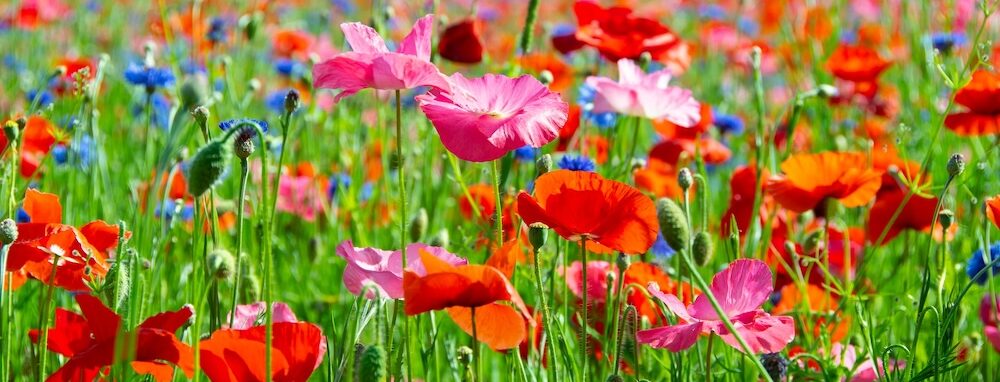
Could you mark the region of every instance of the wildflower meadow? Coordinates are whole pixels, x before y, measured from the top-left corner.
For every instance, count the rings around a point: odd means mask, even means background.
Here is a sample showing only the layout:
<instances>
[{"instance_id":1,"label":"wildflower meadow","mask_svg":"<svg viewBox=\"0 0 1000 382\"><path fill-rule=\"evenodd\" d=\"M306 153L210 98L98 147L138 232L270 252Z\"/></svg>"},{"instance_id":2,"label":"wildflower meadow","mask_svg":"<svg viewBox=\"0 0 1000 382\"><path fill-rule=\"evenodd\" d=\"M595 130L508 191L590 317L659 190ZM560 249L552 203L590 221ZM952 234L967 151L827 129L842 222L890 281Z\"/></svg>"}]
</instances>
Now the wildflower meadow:
<instances>
[{"instance_id":1,"label":"wildflower meadow","mask_svg":"<svg viewBox=\"0 0 1000 382\"><path fill-rule=\"evenodd\" d=\"M1000 381L1000 276L1000 162L1000 0L2 0L0 15L0 381L410 382L415 381L633 382L642 381Z\"/></svg>"}]
</instances>

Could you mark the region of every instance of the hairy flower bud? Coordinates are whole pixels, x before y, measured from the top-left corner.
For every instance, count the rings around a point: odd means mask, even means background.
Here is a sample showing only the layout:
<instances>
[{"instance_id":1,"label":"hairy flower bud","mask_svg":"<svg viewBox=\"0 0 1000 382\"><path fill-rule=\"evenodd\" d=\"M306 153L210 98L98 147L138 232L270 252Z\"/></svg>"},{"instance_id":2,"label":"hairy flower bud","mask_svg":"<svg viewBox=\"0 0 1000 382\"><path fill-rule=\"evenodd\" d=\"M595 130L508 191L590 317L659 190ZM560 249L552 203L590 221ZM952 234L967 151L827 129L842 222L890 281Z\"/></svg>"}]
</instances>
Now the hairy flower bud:
<instances>
[{"instance_id":1,"label":"hairy flower bud","mask_svg":"<svg viewBox=\"0 0 1000 382\"><path fill-rule=\"evenodd\" d=\"M657 215L662 235L667 243L673 248L677 250L681 250L685 248L690 235L689 227L686 220L686 216L682 209L674 200L667 198L661 198L656 201Z\"/></svg>"},{"instance_id":2,"label":"hairy flower bud","mask_svg":"<svg viewBox=\"0 0 1000 382\"><path fill-rule=\"evenodd\" d=\"M700 232L695 235L692 244L692 255L696 264L700 266L704 266L709 263L713 255L713 245L711 236L705 232Z\"/></svg>"}]
</instances>

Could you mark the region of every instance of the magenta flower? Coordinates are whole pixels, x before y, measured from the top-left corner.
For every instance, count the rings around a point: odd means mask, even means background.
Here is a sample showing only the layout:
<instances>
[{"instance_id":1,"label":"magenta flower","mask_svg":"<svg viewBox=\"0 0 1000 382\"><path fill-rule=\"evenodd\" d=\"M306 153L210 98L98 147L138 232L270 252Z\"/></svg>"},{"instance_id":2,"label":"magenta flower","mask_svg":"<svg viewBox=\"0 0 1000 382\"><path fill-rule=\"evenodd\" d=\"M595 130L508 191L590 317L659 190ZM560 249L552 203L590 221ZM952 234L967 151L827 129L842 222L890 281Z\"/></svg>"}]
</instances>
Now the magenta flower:
<instances>
[{"instance_id":1,"label":"magenta flower","mask_svg":"<svg viewBox=\"0 0 1000 382\"><path fill-rule=\"evenodd\" d=\"M323 212L324 208L323 200L325 192L319 188L318 184L314 178L309 176L298 176L282 174L280 178L277 199L276 208L280 211L298 215L303 219L310 222L314 221L319 214Z\"/></svg>"},{"instance_id":2,"label":"magenta flower","mask_svg":"<svg viewBox=\"0 0 1000 382\"><path fill-rule=\"evenodd\" d=\"M427 86L449 90L449 83L447 79L430 60L433 16L427 15L417 21L409 34L404 38L396 52L390 52L381 36L372 28L357 22L340 24L346 39L353 51L337 55L314 66L313 73L316 88L338 89L343 90L336 96L335 101L354 94L362 89L369 88L384 90L396 90L409 89L420 86Z\"/></svg>"},{"instance_id":3,"label":"magenta flower","mask_svg":"<svg viewBox=\"0 0 1000 382\"><path fill-rule=\"evenodd\" d=\"M230 314L230 318L233 322L233 327L230 329L240 330L244 330L261 325L264 319L266 302L257 302L252 304L238 305ZM296 323L298 320L293 312L287 304L279 302L274 302L272 306L272 317L274 323ZM224 329L229 327L224 325Z\"/></svg>"},{"instance_id":4,"label":"magenta flower","mask_svg":"<svg viewBox=\"0 0 1000 382\"><path fill-rule=\"evenodd\" d=\"M760 308L773 291L771 271L762 260L739 259L731 263L729 267L714 276L710 289L739 334L746 342L754 353L771 353L781 351L794 337L794 320L787 316L770 316ZM637 340L656 348L665 348L675 352L684 350L692 346L701 334L710 335L714 333L720 336L724 342L737 349L741 349L737 338L729 332L705 295L697 296L693 304L687 307L675 296L662 293L654 282L648 286L649 292L664 303L667 308L677 316L681 323L637 332Z\"/></svg>"},{"instance_id":5,"label":"magenta flower","mask_svg":"<svg viewBox=\"0 0 1000 382\"><path fill-rule=\"evenodd\" d=\"M981 301L980 312L980 317L984 324L984 332L985 336L992 346L994 350L1000 352L1000 329L998 329L998 323L1000 323L1000 299L987 294Z\"/></svg>"},{"instance_id":6,"label":"magenta flower","mask_svg":"<svg viewBox=\"0 0 1000 382\"><path fill-rule=\"evenodd\" d=\"M337 254L346 260L347 264L343 276L344 285L352 294L359 295L367 286L369 290L366 297L373 299L376 295L393 299L403 299L403 272L402 251L390 251L374 248L364 248L354 247L352 241L348 240L341 243L337 248ZM422 249L448 263L454 265L464 265L468 262L442 248L419 243L414 243L407 246L407 268L419 275L424 275L426 271L418 254L418 250Z\"/></svg>"},{"instance_id":7,"label":"magenta flower","mask_svg":"<svg viewBox=\"0 0 1000 382\"><path fill-rule=\"evenodd\" d=\"M613 112L652 119L664 119L680 126L691 127L700 122L700 105L692 96L692 92L683 88L668 86L671 76L668 70L661 70L647 75L631 59L618 60L619 78L617 82L605 77L588 76L586 83L596 91L593 103L593 113Z\"/></svg>"},{"instance_id":8,"label":"magenta flower","mask_svg":"<svg viewBox=\"0 0 1000 382\"><path fill-rule=\"evenodd\" d=\"M450 77L451 91L444 89L433 89L427 94L416 97L420 107L436 129L445 148L463 160L477 162L485 162L500 158L508 152L524 146L540 147L555 139L568 117L568 104L533 77L526 75L514 78L493 74L478 78L466 78L457 72Z\"/></svg>"}]
</instances>

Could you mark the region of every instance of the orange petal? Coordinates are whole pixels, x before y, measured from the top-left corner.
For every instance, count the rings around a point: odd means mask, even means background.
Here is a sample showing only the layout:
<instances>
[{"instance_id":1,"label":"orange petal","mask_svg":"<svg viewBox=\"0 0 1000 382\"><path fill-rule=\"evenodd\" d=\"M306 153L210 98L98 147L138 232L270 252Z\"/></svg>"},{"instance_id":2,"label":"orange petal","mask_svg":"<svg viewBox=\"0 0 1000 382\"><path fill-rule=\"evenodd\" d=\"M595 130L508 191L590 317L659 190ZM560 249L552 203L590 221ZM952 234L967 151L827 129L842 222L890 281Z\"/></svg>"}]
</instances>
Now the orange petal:
<instances>
[{"instance_id":1,"label":"orange petal","mask_svg":"<svg viewBox=\"0 0 1000 382\"><path fill-rule=\"evenodd\" d=\"M23 207L25 211L31 218L31 222L36 223L61 223L62 219L62 209L57 195L41 192L29 188L26 192Z\"/></svg>"},{"instance_id":2,"label":"orange petal","mask_svg":"<svg viewBox=\"0 0 1000 382\"><path fill-rule=\"evenodd\" d=\"M523 341L526 335L525 321L519 312L510 306L498 303L493 303L475 308L476 336L478 340L486 344L492 349L497 351L509 349L516 347ZM472 336L472 308L460 307L446 309L448 313L458 326L468 334Z\"/></svg>"}]
</instances>

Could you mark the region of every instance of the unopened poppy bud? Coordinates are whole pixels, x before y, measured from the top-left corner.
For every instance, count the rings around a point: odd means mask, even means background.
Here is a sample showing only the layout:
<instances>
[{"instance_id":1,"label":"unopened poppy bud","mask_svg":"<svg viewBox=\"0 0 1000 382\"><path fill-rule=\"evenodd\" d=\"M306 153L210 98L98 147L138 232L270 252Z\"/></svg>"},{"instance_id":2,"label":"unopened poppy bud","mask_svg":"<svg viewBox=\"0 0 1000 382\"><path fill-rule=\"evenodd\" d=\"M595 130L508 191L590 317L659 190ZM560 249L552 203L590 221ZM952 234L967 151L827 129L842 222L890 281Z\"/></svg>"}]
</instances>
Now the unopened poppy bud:
<instances>
[{"instance_id":1,"label":"unopened poppy bud","mask_svg":"<svg viewBox=\"0 0 1000 382\"><path fill-rule=\"evenodd\" d=\"M446 247L449 245L450 239L447 229L442 229L434 236L428 241L428 245L439 247Z\"/></svg>"},{"instance_id":2,"label":"unopened poppy bud","mask_svg":"<svg viewBox=\"0 0 1000 382\"><path fill-rule=\"evenodd\" d=\"M18 229L15 221L9 218L3 220L0 224L0 245L9 244L13 243L18 237Z\"/></svg>"},{"instance_id":3,"label":"unopened poppy bud","mask_svg":"<svg viewBox=\"0 0 1000 382\"><path fill-rule=\"evenodd\" d=\"M360 381L362 377L361 374L361 364L363 357L364 351L366 350L366 346L360 343L356 343L354 347L354 362L353 366L354 376L354 381Z\"/></svg>"},{"instance_id":4,"label":"unopened poppy bud","mask_svg":"<svg viewBox=\"0 0 1000 382\"><path fill-rule=\"evenodd\" d=\"M18 141L18 137L20 130L16 122L12 121L9 121L4 124L3 131L7 141L7 145L14 145Z\"/></svg>"},{"instance_id":5,"label":"unopened poppy bud","mask_svg":"<svg viewBox=\"0 0 1000 382\"><path fill-rule=\"evenodd\" d=\"M22 117L18 117L15 121L19 130L23 130L26 128L27 124L27 120L25 117L21 116Z\"/></svg>"},{"instance_id":6,"label":"unopened poppy bud","mask_svg":"<svg viewBox=\"0 0 1000 382\"><path fill-rule=\"evenodd\" d=\"M638 171L639 170L643 168L647 165L647 161L645 159L641 158L632 158L630 167L632 172Z\"/></svg>"},{"instance_id":7,"label":"unopened poppy bud","mask_svg":"<svg viewBox=\"0 0 1000 382\"><path fill-rule=\"evenodd\" d=\"M256 78L252 78L248 83L248 87L251 92L256 92L260 90L262 86L261 81Z\"/></svg>"},{"instance_id":8,"label":"unopened poppy bud","mask_svg":"<svg viewBox=\"0 0 1000 382\"><path fill-rule=\"evenodd\" d=\"M552 158L550 154L545 154L537 158L535 164L536 174L536 178L541 176L551 171L553 164Z\"/></svg>"},{"instance_id":9,"label":"unopened poppy bud","mask_svg":"<svg viewBox=\"0 0 1000 382\"><path fill-rule=\"evenodd\" d=\"M205 89L201 84L197 83L195 79L189 78L182 83L180 90L180 98L184 110L189 110L196 105L204 104L205 98Z\"/></svg>"},{"instance_id":10,"label":"unopened poppy bud","mask_svg":"<svg viewBox=\"0 0 1000 382\"><path fill-rule=\"evenodd\" d=\"M624 271L628 269L630 265L630 259L627 255L623 253L619 253L616 259L616 265L620 271Z\"/></svg>"},{"instance_id":11,"label":"unopened poppy bud","mask_svg":"<svg viewBox=\"0 0 1000 382\"><path fill-rule=\"evenodd\" d=\"M709 263L713 255L713 245L711 237L707 232L700 232L695 235L692 244L692 253L695 263L700 266L704 266Z\"/></svg>"},{"instance_id":12,"label":"unopened poppy bud","mask_svg":"<svg viewBox=\"0 0 1000 382\"><path fill-rule=\"evenodd\" d=\"M617 374L611 374L606 378L606 382L622 382L624 381L622 377Z\"/></svg>"},{"instance_id":13,"label":"unopened poppy bud","mask_svg":"<svg viewBox=\"0 0 1000 382\"><path fill-rule=\"evenodd\" d=\"M212 141L205 145L196 152L190 163L188 178L188 190L191 195L199 197L219 182L231 160L232 154L232 148L225 138Z\"/></svg>"},{"instance_id":14,"label":"unopened poppy bud","mask_svg":"<svg viewBox=\"0 0 1000 382\"><path fill-rule=\"evenodd\" d=\"M787 254L792 254L797 252L795 243L791 241L785 241L783 244L785 250Z\"/></svg>"},{"instance_id":15,"label":"unopened poppy bud","mask_svg":"<svg viewBox=\"0 0 1000 382\"><path fill-rule=\"evenodd\" d=\"M685 248L690 235L685 213L677 203L671 199L667 198L659 198L656 203L657 215L662 235L667 243L673 248L680 250Z\"/></svg>"},{"instance_id":16,"label":"unopened poppy bud","mask_svg":"<svg viewBox=\"0 0 1000 382\"><path fill-rule=\"evenodd\" d=\"M682 168L678 173L678 184L685 193L692 185L694 181L691 173L688 168Z\"/></svg>"},{"instance_id":17,"label":"unopened poppy bud","mask_svg":"<svg viewBox=\"0 0 1000 382\"><path fill-rule=\"evenodd\" d=\"M198 106L191 111L191 115L195 120L198 125L203 129L207 129L207 121L210 115L209 110L204 106Z\"/></svg>"},{"instance_id":18,"label":"unopened poppy bud","mask_svg":"<svg viewBox=\"0 0 1000 382\"><path fill-rule=\"evenodd\" d=\"M954 222L954 212L949 209L944 209L939 212L938 217L939 221L944 230L948 230Z\"/></svg>"},{"instance_id":19,"label":"unopened poppy bud","mask_svg":"<svg viewBox=\"0 0 1000 382\"><path fill-rule=\"evenodd\" d=\"M410 223L410 237L411 241L416 242L420 240L426 232L428 224L429 218L427 212L424 208L420 208L416 214L412 219Z\"/></svg>"},{"instance_id":20,"label":"unopened poppy bud","mask_svg":"<svg viewBox=\"0 0 1000 382\"><path fill-rule=\"evenodd\" d=\"M299 93L295 90L289 90L284 99L284 108L287 113L292 113L300 107L300 97Z\"/></svg>"},{"instance_id":21,"label":"unopened poppy bud","mask_svg":"<svg viewBox=\"0 0 1000 382\"><path fill-rule=\"evenodd\" d=\"M816 93L819 97L827 99L832 98L838 96L839 92L835 86L827 84L820 84L816 89Z\"/></svg>"},{"instance_id":22,"label":"unopened poppy bud","mask_svg":"<svg viewBox=\"0 0 1000 382\"><path fill-rule=\"evenodd\" d=\"M950 158L947 164L947 171L950 177L953 178L958 176L964 172L966 164L964 156L960 154L953 154Z\"/></svg>"},{"instance_id":23,"label":"unopened poppy bud","mask_svg":"<svg viewBox=\"0 0 1000 382\"><path fill-rule=\"evenodd\" d=\"M227 280L232 275L235 268L235 260L233 254L229 251L222 248L216 248L209 253L207 259L207 266L209 274L213 277L219 280Z\"/></svg>"},{"instance_id":24,"label":"unopened poppy bud","mask_svg":"<svg viewBox=\"0 0 1000 382\"><path fill-rule=\"evenodd\" d=\"M57 66L55 71L53 72L52 76L55 77L61 77L66 75L68 71L67 67L63 65L59 65L61 66Z\"/></svg>"},{"instance_id":25,"label":"unopened poppy bud","mask_svg":"<svg viewBox=\"0 0 1000 382\"><path fill-rule=\"evenodd\" d=\"M529 240L536 254L541 247L545 244L547 237L547 231L548 227L541 223L534 223L529 226L528 235Z\"/></svg>"},{"instance_id":26,"label":"unopened poppy bud","mask_svg":"<svg viewBox=\"0 0 1000 382\"><path fill-rule=\"evenodd\" d=\"M554 76L552 72L548 70L542 70L539 74L538 80L544 85L548 86L550 84L554 81Z\"/></svg>"},{"instance_id":27,"label":"unopened poppy bud","mask_svg":"<svg viewBox=\"0 0 1000 382\"><path fill-rule=\"evenodd\" d=\"M243 33L247 40L253 40L258 32L259 25L262 20L262 16L259 12L255 12L255 13L244 15L240 17L239 21L239 25L243 32Z\"/></svg>"},{"instance_id":28,"label":"unopened poppy bud","mask_svg":"<svg viewBox=\"0 0 1000 382\"><path fill-rule=\"evenodd\" d=\"M237 134L234 140L234 154L241 159L246 159L252 155L255 151L255 145L254 138L256 137L255 130L251 128L244 128L244 130Z\"/></svg>"},{"instance_id":29,"label":"unopened poppy bud","mask_svg":"<svg viewBox=\"0 0 1000 382\"><path fill-rule=\"evenodd\" d=\"M365 349L362 357L359 374L361 382L381 382L385 381L386 363L386 354L383 348L377 344L373 344Z\"/></svg>"}]
</instances>

